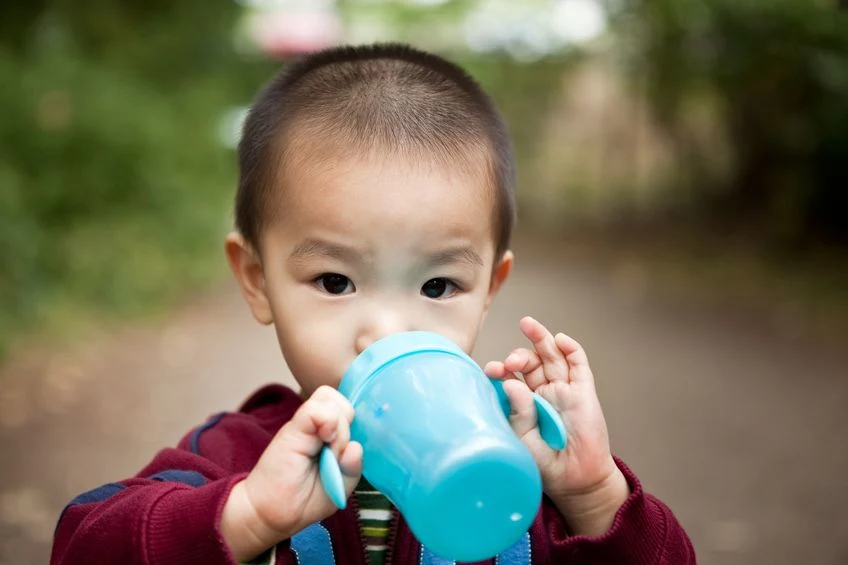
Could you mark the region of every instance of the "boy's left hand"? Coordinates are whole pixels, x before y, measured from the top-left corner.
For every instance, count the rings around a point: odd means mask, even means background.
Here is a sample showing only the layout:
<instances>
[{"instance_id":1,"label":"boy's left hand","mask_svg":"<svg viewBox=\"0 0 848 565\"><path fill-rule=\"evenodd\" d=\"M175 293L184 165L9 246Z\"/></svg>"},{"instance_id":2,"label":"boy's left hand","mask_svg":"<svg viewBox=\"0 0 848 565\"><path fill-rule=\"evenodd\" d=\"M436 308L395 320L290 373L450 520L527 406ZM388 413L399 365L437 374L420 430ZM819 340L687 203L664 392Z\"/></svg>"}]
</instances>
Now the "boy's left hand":
<instances>
[{"instance_id":1,"label":"boy's left hand","mask_svg":"<svg viewBox=\"0 0 848 565\"><path fill-rule=\"evenodd\" d=\"M540 470L545 492L558 507L574 533L589 535L599 535L608 529L616 512L629 494L627 482L611 456L607 428L595 388L594 379L584 350L575 340L561 333L554 336L540 323L529 316L520 321L520 328L533 345L533 349L517 348L508 355L503 362L489 362L485 367L486 375L504 380L504 388L510 400L512 411L509 419L513 430L532 453ZM552 450L540 436L532 392L538 393L557 409L568 433L567 448L559 452ZM515 377L515 373L522 373L523 381Z\"/></svg>"}]
</instances>

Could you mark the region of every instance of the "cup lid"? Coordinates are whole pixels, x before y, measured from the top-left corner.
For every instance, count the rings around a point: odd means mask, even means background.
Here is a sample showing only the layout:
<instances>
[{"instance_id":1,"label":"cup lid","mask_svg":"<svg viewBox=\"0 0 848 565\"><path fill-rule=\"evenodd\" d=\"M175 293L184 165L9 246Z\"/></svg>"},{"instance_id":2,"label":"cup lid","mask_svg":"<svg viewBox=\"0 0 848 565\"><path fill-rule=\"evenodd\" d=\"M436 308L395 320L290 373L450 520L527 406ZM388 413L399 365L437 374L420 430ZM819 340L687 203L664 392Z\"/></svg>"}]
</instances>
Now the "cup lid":
<instances>
[{"instance_id":1,"label":"cup lid","mask_svg":"<svg viewBox=\"0 0 848 565\"><path fill-rule=\"evenodd\" d=\"M476 364L461 348L448 338L432 332L418 331L408 331L388 335L374 342L359 354L346 371L339 385L339 390L348 400L353 401L353 397L364 382L368 377L390 362L403 357L424 352L440 352L450 354Z\"/></svg>"}]
</instances>

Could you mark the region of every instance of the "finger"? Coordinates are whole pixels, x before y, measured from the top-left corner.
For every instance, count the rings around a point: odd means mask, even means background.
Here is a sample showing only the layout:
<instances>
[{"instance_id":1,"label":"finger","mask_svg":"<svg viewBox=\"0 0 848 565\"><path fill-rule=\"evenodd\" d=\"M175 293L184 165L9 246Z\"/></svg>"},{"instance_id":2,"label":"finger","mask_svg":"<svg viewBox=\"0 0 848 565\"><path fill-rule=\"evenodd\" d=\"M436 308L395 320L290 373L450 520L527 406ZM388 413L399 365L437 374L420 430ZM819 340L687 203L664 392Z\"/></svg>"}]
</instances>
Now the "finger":
<instances>
[{"instance_id":1,"label":"finger","mask_svg":"<svg viewBox=\"0 0 848 565\"><path fill-rule=\"evenodd\" d=\"M339 464L345 478L351 479L351 489L355 486L362 472L362 463L363 449L360 443L351 440L344 448L338 458Z\"/></svg>"},{"instance_id":2,"label":"finger","mask_svg":"<svg viewBox=\"0 0 848 565\"><path fill-rule=\"evenodd\" d=\"M342 395L337 391L337 396L336 400L340 408L342 416L348 423L352 422L355 416L355 410L349 400Z\"/></svg>"},{"instance_id":3,"label":"finger","mask_svg":"<svg viewBox=\"0 0 848 565\"><path fill-rule=\"evenodd\" d=\"M310 399L318 402L335 405L339 411L341 416L345 418L348 422L352 422L354 415L354 409L346 397L337 390L331 387L325 385L320 387L315 391Z\"/></svg>"},{"instance_id":4,"label":"finger","mask_svg":"<svg viewBox=\"0 0 848 565\"><path fill-rule=\"evenodd\" d=\"M484 372L487 376L501 380L517 378L512 371L508 371L506 370L503 362L491 361L484 366Z\"/></svg>"},{"instance_id":5,"label":"finger","mask_svg":"<svg viewBox=\"0 0 848 565\"><path fill-rule=\"evenodd\" d=\"M350 442L350 429L349 424L346 419L339 417L337 421L336 429L333 435L334 439L330 441L330 448L338 460L340 458L341 454Z\"/></svg>"},{"instance_id":6,"label":"finger","mask_svg":"<svg viewBox=\"0 0 848 565\"><path fill-rule=\"evenodd\" d=\"M524 347L513 350L505 359L504 364L505 369L510 372L519 372L524 373L531 372L541 365L541 358L533 351Z\"/></svg>"},{"instance_id":7,"label":"finger","mask_svg":"<svg viewBox=\"0 0 848 565\"><path fill-rule=\"evenodd\" d=\"M505 369L510 372L518 372L522 374L524 380L532 391L547 382L544 371L542 360L536 352L526 348L518 348L509 354L504 362Z\"/></svg>"},{"instance_id":8,"label":"finger","mask_svg":"<svg viewBox=\"0 0 848 565\"><path fill-rule=\"evenodd\" d=\"M314 430L314 434L324 443L332 444L336 439L339 428L340 418L337 410L331 405L315 405L309 413L310 422Z\"/></svg>"},{"instance_id":9,"label":"finger","mask_svg":"<svg viewBox=\"0 0 848 565\"><path fill-rule=\"evenodd\" d=\"M557 346L564 356L568 365L569 371L569 380L572 382L594 382L594 378L589 364L587 354L581 345L574 339L562 333L558 333L555 337L555 341Z\"/></svg>"},{"instance_id":10,"label":"finger","mask_svg":"<svg viewBox=\"0 0 848 565\"><path fill-rule=\"evenodd\" d=\"M284 426L278 433L279 440L289 445L297 452L307 456L317 456L324 444L333 441L335 435L339 418L337 409L330 405L321 404L310 399L297 410L289 423Z\"/></svg>"},{"instance_id":11,"label":"finger","mask_svg":"<svg viewBox=\"0 0 848 565\"><path fill-rule=\"evenodd\" d=\"M493 378L499 379L503 379L506 375L506 371L502 362L495 361L491 361L486 363L483 370L486 375Z\"/></svg>"},{"instance_id":12,"label":"finger","mask_svg":"<svg viewBox=\"0 0 848 565\"><path fill-rule=\"evenodd\" d=\"M349 439L349 426L354 417L354 409L348 400L334 388L327 386L320 386L313 394L307 402L311 407L319 421L316 421L319 438L328 443L335 443L339 434L343 436L345 444ZM334 427L331 433L327 431L327 427ZM334 453L338 454L338 449L334 449ZM330 413L335 417L329 417Z\"/></svg>"},{"instance_id":13,"label":"finger","mask_svg":"<svg viewBox=\"0 0 848 565\"><path fill-rule=\"evenodd\" d=\"M357 442L351 441L346 447L339 459L339 465L342 472L342 477L346 495L349 499L359 482L362 474L362 465L363 447Z\"/></svg>"},{"instance_id":14,"label":"finger","mask_svg":"<svg viewBox=\"0 0 848 565\"><path fill-rule=\"evenodd\" d=\"M548 382L561 381L568 381L568 365L563 354L558 347L552 334L540 322L529 316L523 318L519 324L522 331L533 344L543 364L545 376Z\"/></svg>"},{"instance_id":15,"label":"finger","mask_svg":"<svg viewBox=\"0 0 848 565\"><path fill-rule=\"evenodd\" d=\"M532 392L525 383L518 380L509 380L504 383L504 389L510 402L511 412L509 418L510 424L513 430L519 438L523 438L527 434L532 432L537 426L537 414Z\"/></svg>"}]
</instances>

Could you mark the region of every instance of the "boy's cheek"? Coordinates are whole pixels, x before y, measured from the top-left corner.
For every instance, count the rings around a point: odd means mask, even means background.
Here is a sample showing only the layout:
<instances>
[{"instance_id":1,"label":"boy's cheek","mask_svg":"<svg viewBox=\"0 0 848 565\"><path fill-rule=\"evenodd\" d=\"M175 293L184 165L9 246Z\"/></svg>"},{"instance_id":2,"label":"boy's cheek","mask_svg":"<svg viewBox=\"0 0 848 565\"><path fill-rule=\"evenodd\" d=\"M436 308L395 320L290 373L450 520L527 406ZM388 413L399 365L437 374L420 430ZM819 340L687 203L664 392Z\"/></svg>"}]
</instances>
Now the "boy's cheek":
<instances>
[{"instance_id":1,"label":"boy's cheek","mask_svg":"<svg viewBox=\"0 0 848 565\"><path fill-rule=\"evenodd\" d=\"M289 367L295 380L303 391L303 395L307 397L311 395L315 390L322 386L330 386L337 389L341 380L341 376L336 369L326 366L321 366L318 361L314 359L292 358L290 356Z\"/></svg>"},{"instance_id":2,"label":"boy's cheek","mask_svg":"<svg viewBox=\"0 0 848 565\"><path fill-rule=\"evenodd\" d=\"M276 326L281 351L296 381L305 390L314 390L323 385L331 386L337 388L345 371L356 355L349 339L345 342L343 335L343 328L336 324L317 324L301 323L300 325Z\"/></svg>"}]
</instances>

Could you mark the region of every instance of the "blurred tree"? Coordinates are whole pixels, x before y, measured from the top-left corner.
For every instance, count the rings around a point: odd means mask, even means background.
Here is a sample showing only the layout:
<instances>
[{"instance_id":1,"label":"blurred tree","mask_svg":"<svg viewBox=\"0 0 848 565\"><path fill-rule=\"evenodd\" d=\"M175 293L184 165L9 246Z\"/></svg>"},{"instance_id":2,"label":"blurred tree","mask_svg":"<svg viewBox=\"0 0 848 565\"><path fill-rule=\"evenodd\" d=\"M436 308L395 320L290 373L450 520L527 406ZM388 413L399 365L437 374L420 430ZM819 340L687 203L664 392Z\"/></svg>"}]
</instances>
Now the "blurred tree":
<instances>
[{"instance_id":1,"label":"blurred tree","mask_svg":"<svg viewBox=\"0 0 848 565\"><path fill-rule=\"evenodd\" d=\"M235 159L219 138L220 117L230 105L245 103L269 72L269 62L242 60L232 47L233 28L240 9L236 2L191 0L125 3L106 0L38 0L0 2L0 141L0 245L4 252L0 276L0 354L10 341L26 331L78 327L77 317L144 313L197 289L220 266L218 239L225 229L235 178Z\"/></svg>"},{"instance_id":2,"label":"blurred tree","mask_svg":"<svg viewBox=\"0 0 848 565\"><path fill-rule=\"evenodd\" d=\"M848 171L844 164L848 158L848 13L837 7L845 2L793 0L623 0L619 30L635 45L634 70L646 77L656 116L679 144L682 155L688 156L692 179L714 215L738 229L752 230L783 243L798 243L814 239L848 242ZM712 186L714 179L699 168L699 153L707 148L690 146L686 116L693 98L704 92L714 93L718 101L718 119L723 120L736 162L730 179L721 186Z\"/></svg>"},{"instance_id":3,"label":"blurred tree","mask_svg":"<svg viewBox=\"0 0 848 565\"><path fill-rule=\"evenodd\" d=\"M41 51L72 48L87 59L128 72L136 72L152 79L184 80L220 67L222 60L231 61L236 58L230 42L234 20L240 12L236 2L224 0L205 2L198 0L182 0L176 1L154 0L139 3L119 2L108 0L39 0L34 2L10 1L0 3L0 46L17 55L35 54Z\"/></svg>"}]
</instances>

